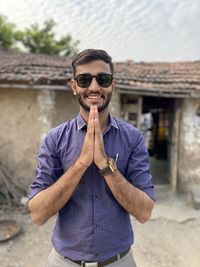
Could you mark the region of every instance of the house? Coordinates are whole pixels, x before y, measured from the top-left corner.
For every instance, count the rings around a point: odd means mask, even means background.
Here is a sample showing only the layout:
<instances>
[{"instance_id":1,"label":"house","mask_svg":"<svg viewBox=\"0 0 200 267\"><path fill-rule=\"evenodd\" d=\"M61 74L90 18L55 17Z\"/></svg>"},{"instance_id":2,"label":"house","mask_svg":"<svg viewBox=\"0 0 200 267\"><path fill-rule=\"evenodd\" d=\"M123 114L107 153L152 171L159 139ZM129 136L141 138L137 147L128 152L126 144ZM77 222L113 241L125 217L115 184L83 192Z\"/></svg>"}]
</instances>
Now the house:
<instances>
[{"instance_id":1,"label":"house","mask_svg":"<svg viewBox=\"0 0 200 267\"><path fill-rule=\"evenodd\" d=\"M155 169L162 182L170 183L173 191L179 190L188 192L191 186L200 185L200 61L193 62L151 63L126 61L115 63L115 77L118 82L117 89L112 99L111 110L114 115L123 119L138 127L142 130L152 159L161 165ZM1 114L0 121L1 125L0 138L0 160L5 165L15 174L14 178L19 180L25 188L29 186L33 179L37 158L38 148L43 138L49 129L75 116L80 110L76 99L71 92L69 82L72 76L71 69L71 62L63 58L52 56L22 53L4 50L0 50L0 102Z\"/></svg>"}]
</instances>

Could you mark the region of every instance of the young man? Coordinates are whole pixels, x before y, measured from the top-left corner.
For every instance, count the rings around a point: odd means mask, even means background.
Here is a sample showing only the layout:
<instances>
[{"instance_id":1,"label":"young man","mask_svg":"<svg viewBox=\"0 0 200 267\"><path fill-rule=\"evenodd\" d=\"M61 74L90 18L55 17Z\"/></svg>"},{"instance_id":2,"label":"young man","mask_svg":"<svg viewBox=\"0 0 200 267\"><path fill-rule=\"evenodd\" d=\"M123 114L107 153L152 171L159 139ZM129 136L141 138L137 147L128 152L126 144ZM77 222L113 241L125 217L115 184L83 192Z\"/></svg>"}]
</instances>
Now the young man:
<instances>
[{"instance_id":1,"label":"young man","mask_svg":"<svg viewBox=\"0 0 200 267\"><path fill-rule=\"evenodd\" d=\"M43 224L51 217L57 213L57 222L52 235L53 250L48 260L47 267L60 267L81 266L90 267L111 266L127 267L136 266L130 248L133 243L133 233L129 214L133 215L139 222L144 223L150 218L154 203L154 194L148 162L148 154L140 131L132 126L115 118L109 113L108 106L117 83L113 78L113 66L111 57L103 50L88 49L78 54L72 63L74 77L71 81L71 87L80 104L80 112L78 116L49 131L41 147L39 157L39 163L36 174L36 178L32 185L29 204L33 222L39 225Z\"/></svg>"}]
</instances>

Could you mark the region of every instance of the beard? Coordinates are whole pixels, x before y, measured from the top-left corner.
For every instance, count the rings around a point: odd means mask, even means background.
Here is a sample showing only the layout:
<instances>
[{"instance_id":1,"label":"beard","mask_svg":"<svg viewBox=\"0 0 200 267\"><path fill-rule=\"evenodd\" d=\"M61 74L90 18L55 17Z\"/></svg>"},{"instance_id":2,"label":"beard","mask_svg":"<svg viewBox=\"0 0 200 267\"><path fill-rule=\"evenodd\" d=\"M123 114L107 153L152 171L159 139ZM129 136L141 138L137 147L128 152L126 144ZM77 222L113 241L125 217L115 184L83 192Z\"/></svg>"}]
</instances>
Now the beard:
<instances>
[{"instance_id":1,"label":"beard","mask_svg":"<svg viewBox=\"0 0 200 267\"><path fill-rule=\"evenodd\" d=\"M102 106L96 107L98 108L98 112L101 112L105 110L108 106L111 100L112 96L112 92L111 92L107 95L107 99L106 102L101 105ZM83 101L80 95L78 93L78 100L81 107L88 112L90 112L90 106L86 105Z\"/></svg>"}]
</instances>

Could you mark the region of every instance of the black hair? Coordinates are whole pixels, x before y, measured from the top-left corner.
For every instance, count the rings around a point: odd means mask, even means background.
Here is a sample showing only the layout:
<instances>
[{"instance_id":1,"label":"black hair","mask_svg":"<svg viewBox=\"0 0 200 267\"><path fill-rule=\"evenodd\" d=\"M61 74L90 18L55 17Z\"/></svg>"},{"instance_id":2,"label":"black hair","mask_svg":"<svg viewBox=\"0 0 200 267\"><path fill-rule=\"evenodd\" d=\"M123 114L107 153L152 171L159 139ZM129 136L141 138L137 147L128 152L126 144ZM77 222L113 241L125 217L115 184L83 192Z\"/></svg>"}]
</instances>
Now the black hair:
<instances>
[{"instance_id":1,"label":"black hair","mask_svg":"<svg viewBox=\"0 0 200 267\"><path fill-rule=\"evenodd\" d=\"M87 49L85 50L84 50L75 56L75 57L72 62L73 75L75 78L76 74L76 67L83 64L91 62L95 60L101 60L110 65L111 74L113 74L114 69L113 67L112 58L106 51L99 49Z\"/></svg>"}]
</instances>

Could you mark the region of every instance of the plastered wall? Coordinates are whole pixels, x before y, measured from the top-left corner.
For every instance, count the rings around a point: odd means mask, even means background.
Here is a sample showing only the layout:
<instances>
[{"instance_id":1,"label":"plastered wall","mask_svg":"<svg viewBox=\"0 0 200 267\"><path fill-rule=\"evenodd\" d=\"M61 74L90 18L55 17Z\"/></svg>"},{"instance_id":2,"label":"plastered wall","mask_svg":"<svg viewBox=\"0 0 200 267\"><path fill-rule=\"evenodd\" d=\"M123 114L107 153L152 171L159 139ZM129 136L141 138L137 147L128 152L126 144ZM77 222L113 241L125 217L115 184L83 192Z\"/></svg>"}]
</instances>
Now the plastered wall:
<instances>
[{"instance_id":1,"label":"plastered wall","mask_svg":"<svg viewBox=\"0 0 200 267\"><path fill-rule=\"evenodd\" d=\"M116 92L115 91L112 95L112 97L110 105L109 104L110 112L113 113L111 114L117 118L121 118L121 107L120 98L120 94Z\"/></svg>"},{"instance_id":2,"label":"plastered wall","mask_svg":"<svg viewBox=\"0 0 200 267\"><path fill-rule=\"evenodd\" d=\"M69 91L37 90L22 90L6 89L8 90L0 89L0 108L1 112L0 121L0 160L8 169L13 175L13 179L16 179L24 188L28 188L34 178L37 159L38 150L42 140L49 129L61 123L70 118L74 117L78 112L79 108L76 100Z\"/></svg>"},{"instance_id":3,"label":"plastered wall","mask_svg":"<svg viewBox=\"0 0 200 267\"><path fill-rule=\"evenodd\" d=\"M1 112L0 119L0 160L8 169L13 175L13 179L17 179L24 188L28 188L34 178L35 172L35 168L37 164L37 156L39 147L48 130L71 118L75 117L79 111L79 107L77 99L70 91L46 90L28 90L0 89L0 108ZM187 191L191 185L200 185L200 116L197 116L197 111L200 106L200 100L187 99L182 101L181 110L180 127L178 157L178 186L180 190ZM110 110L116 117L120 118L120 95L115 92L110 105Z\"/></svg>"},{"instance_id":4,"label":"plastered wall","mask_svg":"<svg viewBox=\"0 0 200 267\"><path fill-rule=\"evenodd\" d=\"M200 106L200 100L185 99L187 100L183 100L182 105L180 128L179 152L178 159L179 164L178 165L178 182L180 189L184 191L188 191L191 186L196 185L200 185L200 116L197 116L197 111Z\"/></svg>"}]
</instances>

